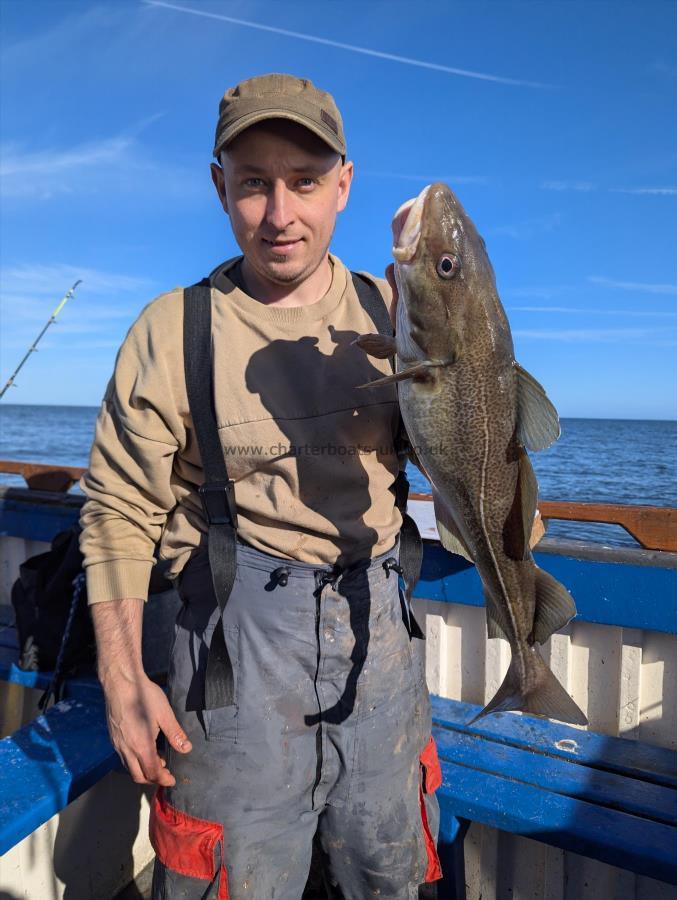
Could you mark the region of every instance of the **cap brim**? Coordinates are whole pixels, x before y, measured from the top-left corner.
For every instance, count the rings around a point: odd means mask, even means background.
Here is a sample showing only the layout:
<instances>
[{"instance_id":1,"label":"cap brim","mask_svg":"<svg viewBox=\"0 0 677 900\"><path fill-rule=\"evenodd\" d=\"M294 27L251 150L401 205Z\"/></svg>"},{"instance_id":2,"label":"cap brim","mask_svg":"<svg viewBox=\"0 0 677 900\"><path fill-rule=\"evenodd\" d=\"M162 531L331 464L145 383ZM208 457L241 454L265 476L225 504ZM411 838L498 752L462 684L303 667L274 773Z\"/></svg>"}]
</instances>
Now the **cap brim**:
<instances>
[{"instance_id":1,"label":"cap brim","mask_svg":"<svg viewBox=\"0 0 677 900\"><path fill-rule=\"evenodd\" d=\"M287 119L305 127L326 143L333 150L343 156L345 155L345 148L339 138L331 132L312 120L298 113L276 109L260 110L240 118L236 122L229 126L219 135L219 139L214 149L215 157L240 133L256 123L269 119Z\"/></svg>"}]
</instances>

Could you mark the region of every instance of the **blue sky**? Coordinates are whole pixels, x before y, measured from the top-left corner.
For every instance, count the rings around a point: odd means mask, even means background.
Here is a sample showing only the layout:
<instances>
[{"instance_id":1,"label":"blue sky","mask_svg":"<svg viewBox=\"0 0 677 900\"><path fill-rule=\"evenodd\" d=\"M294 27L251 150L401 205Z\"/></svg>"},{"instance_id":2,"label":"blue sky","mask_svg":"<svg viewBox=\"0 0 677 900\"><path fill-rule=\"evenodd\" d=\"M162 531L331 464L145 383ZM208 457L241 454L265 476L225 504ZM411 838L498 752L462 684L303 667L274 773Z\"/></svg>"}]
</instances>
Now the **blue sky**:
<instances>
[{"instance_id":1,"label":"blue sky","mask_svg":"<svg viewBox=\"0 0 677 900\"><path fill-rule=\"evenodd\" d=\"M544 384L562 416L677 419L677 4L666 2L465 3L335 0L294 2L117 0L113 3L3 0L1 119L0 379L4 382L73 280L84 280L3 402L98 405L126 330L144 305L161 291L198 280L219 262L238 251L210 181L209 166L218 101L226 88L251 75L282 70L309 78L334 94L342 113L356 174L348 208L339 219L332 250L348 265L381 274L390 257L390 218L398 206L432 180L443 179L455 190L485 238L514 335L518 360Z\"/></svg>"}]
</instances>

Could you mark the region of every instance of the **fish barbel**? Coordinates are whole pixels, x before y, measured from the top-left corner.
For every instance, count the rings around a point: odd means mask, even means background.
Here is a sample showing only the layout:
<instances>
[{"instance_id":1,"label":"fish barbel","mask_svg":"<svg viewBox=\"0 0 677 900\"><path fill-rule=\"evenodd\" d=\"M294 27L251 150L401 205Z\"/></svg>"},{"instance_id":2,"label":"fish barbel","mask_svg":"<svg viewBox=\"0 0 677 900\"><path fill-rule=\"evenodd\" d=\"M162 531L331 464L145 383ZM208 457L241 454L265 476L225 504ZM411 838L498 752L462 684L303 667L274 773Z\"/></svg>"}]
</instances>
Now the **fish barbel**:
<instances>
[{"instance_id":1,"label":"fish barbel","mask_svg":"<svg viewBox=\"0 0 677 900\"><path fill-rule=\"evenodd\" d=\"M397 382L402 417L416 457L432 484L436 519L441 542L450 551L464 555L475 563L484 587L489 638L502 637L509 641L513 657L502 685L477 718L492 712L512 710L585 725L586 717L544 662L538 648L576 614L574 601L563 585L534 563L529 542L537 506L538 485L526 450L544 449L560 436L558 414L539 383L516 362L509 324L497 292L494 272L481 236L449 186L436 182L399 208L393 220L394 276L398 292L395 339L369 334L356 341L366 352L382 358L396 353L396 373L368 385Z\"/></svg>"}]
</instances>

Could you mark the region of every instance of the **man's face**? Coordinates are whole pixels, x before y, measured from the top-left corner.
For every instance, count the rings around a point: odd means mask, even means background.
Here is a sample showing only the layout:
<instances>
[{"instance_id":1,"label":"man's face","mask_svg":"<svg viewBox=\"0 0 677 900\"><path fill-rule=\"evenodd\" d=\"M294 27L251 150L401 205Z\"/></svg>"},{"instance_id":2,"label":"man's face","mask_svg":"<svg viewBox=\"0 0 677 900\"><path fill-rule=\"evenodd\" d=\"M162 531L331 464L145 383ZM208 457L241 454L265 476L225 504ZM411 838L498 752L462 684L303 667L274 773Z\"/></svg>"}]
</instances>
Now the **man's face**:
<instances>
[{"instance_id":1,"label":"man's face","mask_svg":"<svg viewBox=\"0 0 677 900\"><path fill-rule=\"evenodd\" d=\"M274 119L252 125L235 138L221 156L222 168L212 164L212 176L224 209L230 217L235 238L247 261L261 277L279 284L300 283L315 271L325 257L333 232L337 213L343 210L347 202L353 171L352 162L342 165L340 156L307 129L291 121Z\"/></svg>"}]
</instances>

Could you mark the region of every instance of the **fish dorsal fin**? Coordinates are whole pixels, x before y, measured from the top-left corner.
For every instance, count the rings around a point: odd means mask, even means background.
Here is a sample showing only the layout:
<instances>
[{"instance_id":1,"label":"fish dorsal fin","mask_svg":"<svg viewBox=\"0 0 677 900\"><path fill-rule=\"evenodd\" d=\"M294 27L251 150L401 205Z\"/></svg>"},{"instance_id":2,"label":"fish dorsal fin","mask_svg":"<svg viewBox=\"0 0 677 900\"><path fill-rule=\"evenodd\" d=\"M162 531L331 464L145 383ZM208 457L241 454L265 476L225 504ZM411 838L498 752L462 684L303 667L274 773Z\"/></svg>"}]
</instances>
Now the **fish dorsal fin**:
<instances>
[{"instance_id":1,"label":"fish dorsal fin","mask_svg":"<svg viewBox=\"0 0 677 900\"><path fill-rule=\"evenodd\" d=\"M564 586L545 570L537 568L535 583L536 603L532 636L535 641L542 644L554 633L566 625L576 614L576 609L574 601L571 595Z\"/></svg>"},{"instance_id":2,"label":"fish dorsal fin","mask_svg":"<svg viewBox=\"0 0 677 900\"><path fill-rule=\"evenodd\" d=\"M505 522L503 530L503 538L504 550L507 556L515 560L525 560L529 558L530 550L530 540L537 506L538 492L538 484L529 458L524 448L518 448L519 455L518 464L518 475L513 503Z\"/></svg>"},{"instance_id":3,"label":"fish dorsal fin","mask_svg":"<svg viewBox=\"0 0 677 900\"><path fill-rule=\"evenodd\" d=\"M451 553L462 556L473 564L474 560L462 537L451 511L433 484L432 491L436 522L441 544Z\"/></svg>"},{"instance_id":4,"label":"fish dorsal fin","mask_svg":"<svg viewBox=\"0 0 677 900\"><path fill-rule=\"evenodd\" d=\"M540 383L515 361L514 363L517 379L517 440L526 448L533 451L545 449L557 440L560 434L559 418L556 409L549 399Z\"/></svg>"}]
</instances>

